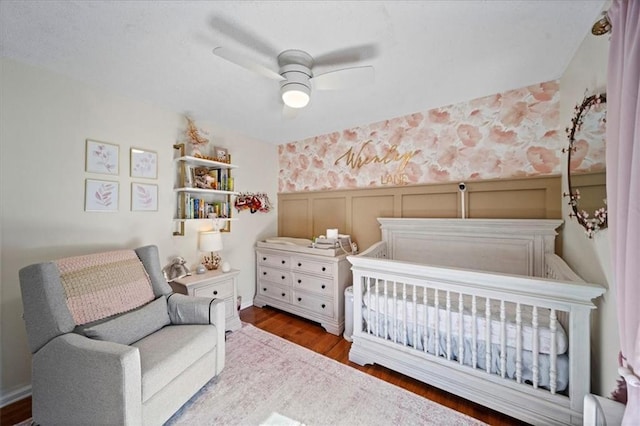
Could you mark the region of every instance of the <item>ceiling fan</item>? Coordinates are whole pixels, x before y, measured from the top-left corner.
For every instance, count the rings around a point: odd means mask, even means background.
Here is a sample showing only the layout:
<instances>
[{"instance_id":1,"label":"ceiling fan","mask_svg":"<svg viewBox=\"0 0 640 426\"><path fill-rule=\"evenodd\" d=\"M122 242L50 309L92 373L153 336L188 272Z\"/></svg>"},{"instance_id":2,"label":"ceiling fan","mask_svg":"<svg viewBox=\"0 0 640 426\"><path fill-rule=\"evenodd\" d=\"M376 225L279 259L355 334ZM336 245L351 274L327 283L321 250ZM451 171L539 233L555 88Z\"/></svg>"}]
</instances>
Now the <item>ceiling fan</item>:
<instances>
[{"instance_id":1,"label":"ceiling fan","mask_svg":"<svg viewBox=\"0 0 640 426\"><path fill-rule=\"evenodd\" d=\"M254 61L240 53L223 47L217 47L212 50L215 55L244 68L280 83L280 95L285 105L284 116L295 115L296 111L307 106L310 100L312 88L316 90L338 90L352 88L372 84L374 80L374 68L369 65L343 68L315 75L313 71L315 65L324 65L315 61L313 57L305 51L293 49L283 51L276 57L280 70L276 71ZM327 65L334 65L341 59L339 54L325 55ZM345 61L351 60L353 55L353 49L343 49L343 53L349 52L351 56L343 55Z\"/></svg>"}]
</instances>

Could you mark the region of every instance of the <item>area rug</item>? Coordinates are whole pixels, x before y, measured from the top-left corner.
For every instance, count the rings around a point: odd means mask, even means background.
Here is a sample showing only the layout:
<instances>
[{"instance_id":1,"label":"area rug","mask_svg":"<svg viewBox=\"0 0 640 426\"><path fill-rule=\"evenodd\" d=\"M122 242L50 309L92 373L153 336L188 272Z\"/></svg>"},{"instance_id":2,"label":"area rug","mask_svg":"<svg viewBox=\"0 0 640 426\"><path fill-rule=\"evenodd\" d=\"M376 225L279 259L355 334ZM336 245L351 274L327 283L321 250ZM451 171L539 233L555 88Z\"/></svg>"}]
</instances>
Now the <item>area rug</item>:
<instances>
[{"instance_id":1,"label":"area rug","mask_svg":"<svg viewBox=\"0 0 640 426\"><path fill-rule=\"evenodd\" d=\"M249 324L244 324L242 328L228 335L225 367L221 375L207 384L168 421L166 425L221 425L302 424L310 426L321 425L385 425L484 425L484 423L333 360L259 329Z\"/></svg>"}]
</instances>

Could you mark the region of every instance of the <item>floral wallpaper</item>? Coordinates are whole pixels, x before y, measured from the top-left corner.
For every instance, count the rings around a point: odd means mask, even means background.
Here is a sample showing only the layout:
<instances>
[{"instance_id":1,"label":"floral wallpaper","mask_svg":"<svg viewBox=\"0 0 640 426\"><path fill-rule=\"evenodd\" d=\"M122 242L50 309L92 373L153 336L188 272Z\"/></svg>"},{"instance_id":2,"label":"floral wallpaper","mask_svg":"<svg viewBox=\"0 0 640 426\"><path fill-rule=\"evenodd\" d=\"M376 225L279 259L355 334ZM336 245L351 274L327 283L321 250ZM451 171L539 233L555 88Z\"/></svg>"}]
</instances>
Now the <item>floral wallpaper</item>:
<instances>
[{"instance_id":1,"label":"floral wallpaper","mask_svg":"<svg viewBox=\"0 0 640 426\"><path fill-rule=\"evenodd\" d=\"M559 123L559 81L551 81L498 94L405 116L315 137L279 146L279 192L287 192L393 186L411 184L435 183L560 174L564 156L561 151L568 143Z\"/></svg>"}]
</instances>

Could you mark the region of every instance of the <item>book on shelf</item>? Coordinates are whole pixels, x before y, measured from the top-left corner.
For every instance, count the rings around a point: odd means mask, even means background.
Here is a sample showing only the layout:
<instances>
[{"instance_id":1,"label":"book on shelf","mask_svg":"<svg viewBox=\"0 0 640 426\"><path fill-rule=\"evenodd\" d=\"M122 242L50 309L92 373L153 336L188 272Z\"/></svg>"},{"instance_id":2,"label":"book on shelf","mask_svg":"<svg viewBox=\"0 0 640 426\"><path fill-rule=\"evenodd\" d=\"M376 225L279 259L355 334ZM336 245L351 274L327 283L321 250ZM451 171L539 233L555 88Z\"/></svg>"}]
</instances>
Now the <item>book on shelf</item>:
<instances>
[{"instance_id":1,"label":"book on shelf","mask_svg":"<svg viewBox=\"0 0 640 426\"><path fill-rule=\"evenodd\" d=\"M227 218L231 217L231 203L220 201L208 201L204 199L192 196L193 195L187 193L184 197L184 203L179 203L178 210L178 217L185 219L201 219L217 217L218 218Z\"/></svg>"}]
</instances>

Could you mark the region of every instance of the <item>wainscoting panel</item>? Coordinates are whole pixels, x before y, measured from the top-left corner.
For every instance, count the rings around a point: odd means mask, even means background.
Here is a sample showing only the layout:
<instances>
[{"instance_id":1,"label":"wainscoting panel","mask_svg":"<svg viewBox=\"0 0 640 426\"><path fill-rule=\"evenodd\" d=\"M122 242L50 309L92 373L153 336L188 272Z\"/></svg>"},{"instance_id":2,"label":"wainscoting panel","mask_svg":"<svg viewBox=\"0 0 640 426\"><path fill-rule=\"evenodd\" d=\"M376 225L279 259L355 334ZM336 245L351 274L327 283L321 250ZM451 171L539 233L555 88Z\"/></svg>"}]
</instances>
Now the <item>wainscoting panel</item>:
<instances>
[{"instance_id":1,"label":"wainscoting panel","mask_svg":"<svg viewBox=\"0 0 640 426\"><path fill-rule=\"evenodd\" d=\"M305 198L297 198L281 200L279 197L278 204L278 208L287 212L285 221L279 214L278 222L279 236L294 236L310 238L311 230L310 223L311 215L308 208L309 200Z\"/></svg>"},{"instance_id":2,"label":"wainscoting panel","mask_svg":"<svg viewBox=\"0 0 640 426\"><path fill-rule=\"evenodd\" d=\"M351 203L352 209L350 217L351 221L350 231L344 233L351 235L353 240L358 244L361 250L380 240L381 236L380 226L377 220L378 217L394 217L394 207L395 197L391 194L379 194L372 190L366 190L371 192L364 192L360 191L358 195L351 196ZM354 238L357 234L358 238Z\"/></svg>"},{"instance_id":3,"label":"wainscoting panel","mask_svg":"<svg viewBox=\"0 0 640 426\"><path fill-rule=\"evenodd\" d=\"M340 233L350 235L362 251L381 239L377 217L409 217L450 218L461 217L461 201L457 183L392 187L348 190L284 193L278 194L278 213L279 235L306 238L324 234L327 228L338 228ZM466 187L465 209L467 218L543 218L554 219L561 218L561 176L467 182Z\"/></svg>"},{"instance_id":4,"label":"wainscoting panel","mask_svg":"<svg viewBox=\"0 0 640 426\"><path fill-rule=\"evenodd\" d=\"M458 206L459 200L459 194L450 192L448 193L416 194L406 194L402 195L402 202L401 206L403 215L402 217L411 218L453 218L458 217L460 210Z\"/></svg>"},{"instance_id":5,"label":"wainscoting panel","mask_svg":"<svg viewBox=\"0 0 640 426\"><path fill-rule=\"evenodd\" d=\"M341 197L339 198L318 198L312 199L312 224L313 236L324 235L327 228L336 228L340 231L346 229L346 197Z\"/></svg>"}]
</instances>

